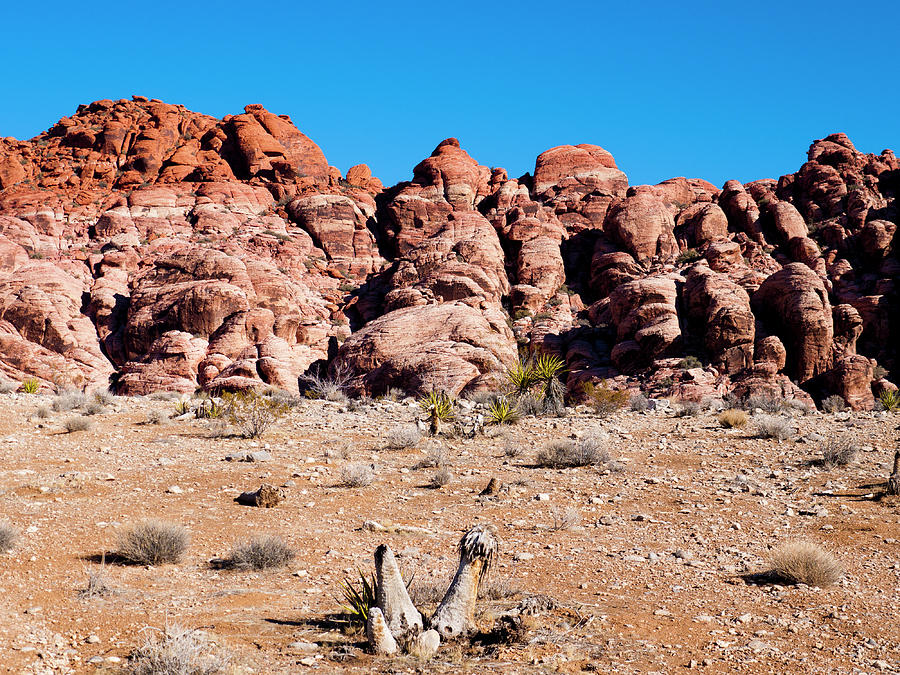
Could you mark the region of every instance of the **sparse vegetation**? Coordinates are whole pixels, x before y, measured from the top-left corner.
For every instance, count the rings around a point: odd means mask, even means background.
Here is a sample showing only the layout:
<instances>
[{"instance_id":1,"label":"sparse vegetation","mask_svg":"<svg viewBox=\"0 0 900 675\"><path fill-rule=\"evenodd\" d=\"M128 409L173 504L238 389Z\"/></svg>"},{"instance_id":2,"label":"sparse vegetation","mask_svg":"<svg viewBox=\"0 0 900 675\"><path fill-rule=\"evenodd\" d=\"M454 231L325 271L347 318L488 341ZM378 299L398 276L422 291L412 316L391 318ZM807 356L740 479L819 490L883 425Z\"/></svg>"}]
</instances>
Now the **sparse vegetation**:
<instances>
[{"instance_id":1,"label":"sparse vegetation","mask_svg":"<svg viewBox=\"0 0 900 675\"><path fill-rule=\"evenodd\" d=\"M755 426L757 438L772 438L780 441L788 438L794 434L795 430L791 421L787 418L779 416L773 415L758 414L753 416L752 420Z\"/></svg>"},{"instance_id":2,"label":"sparse vegetation","mask_svg":"<svg viewBox=\"0 0 900 675\"><path fill-rule=\"evenodd\" d=\"M721 426L725 428L743 428L749 420L749 415L744 411L739 409L731 408L721 412L718 417L718 420Z\"/></svg>"},{"instance_id":3,"label":"sparse vegetation","mask_svg":"<svg viewBox=\"0 0 900 675\"><path fill-rule=\"evenodd\" d=\"M429 484L430 487L434 489L438 489L447 485L451 482L453 477L447 466L441 466L433 476Z\"/></svg>"},{"instance_id":4,"label":"sparse vegetation","mask_svg":"<svg viewBox=\"0 0 900 675\"><path fill-rule=\"evenodd\" d=\"M225 561L225 567L236 569L249 569L258 570L273 569L285 566L294 559L295 553L280 537L273 535L260 535L252 538L234 547Z\"/></svg>"},{"instance_id":5,"label":"sparse vegetation","mask_svg":"<svg viewBox=\"0 0 900 675\"><path fill-rule=\"evenodd\" d=\"M840 466L847 466L853 462L859 450L858 445L851 440L847 434L839 437L833 437L826 440L822 448L822 465L828 469Z\"/></svg>"},{"instance_id":6,"label":"sparse vegetation","mask_svg":"<svg viewBox=\"0 0 900 675\"><path fill-rule=\"evenodd\" d=\"M332 372L315 372L304 375L300 379L302 392L307 398L316 399L322 399L334 402L345 403L348 399L345 391L351 379L351 372L339 364L332 368Z\"/></svg>"},{"instance_id":7,"label":"sparse vegetation","mask_svg":"<svg viewBox=\"0 0 900 675\"><path fill-rule=\"evenodd\" d=\"M683 370L698 368L702 368L702 363L697 357L692 355L688 355L682 359L679 363L679 367Z\"/></svg>"},{"instance_id":8,"label":"sparse vegetation","mask_svg":"<svg viewBox=\"0 0 900 675\"><path fill-rule=\"evenodd\" d=\"M629 402L629 407L632 412L641 412L649 410L650 404L649 400L644 394L639 393L630 397Z\"/></svg>"},{"instance_id":9,"label":"sparse vegetation","mask_svg":"<svg viewBox=\"0 0 900 675\"><path fill-rule=\"evenodd\" d=\"M415 469L430 468L436 468L444 466L448 463L447 453L445 448L441 445L435 444L429 448L425 458L417 463L413 468Z\"/></svg>"},{"instance_id":10,"label":"sparse vegetation","mask_svg":"<svg viewBox=\"0 0 900 675\"><path fill-rule=\"evenodd\" d=\"M247 392L235 393L226 393L222 395L226 418L230 423L238 428L242 436L246 438L260 438L274 424L289 411L288 406L281 402L261 395L252 390Z\"/></svg>"},{"instance_id":11,"label":"sparse vegetation","mask_svg":"<svg viewBox=\"0 0 900 675\"><path fill-rule=\"evenodd\" d=\"M106 572L105 553L101 559L101 563L99 571L89 571L87 584L85 588L81 589L78 593L79 598L86 599L108 595L113 592L107 581Z\"/></svg>"},{"instance_id":12,"label":"sparse vegetation","mask_svg":"<svg viewBox=\"0 0 900 675\"><path fill-rule=\"evenodd\" d=\"M771 572L773 576L786 583L795 584L803 584L822 587L836 583L843 574L843 566L834 556L817 545L809 542L799 541L784 543L773 550L769 557L772 567Z\"/></svg>"},{"instance_id":13,"label":"sparse vegetation","mask_svg":"<svg viewBox=\"0 0 900 675\"><path fill-rule=\"evenodd\" d=\"M357 584L346 578L341 581L339 586L344 603L343 608L349 622L354 625L365 625L368 619L370 609L377 605L377 585L374 572L368 577L358 569L359 580Z\"/></svg>"},{"instance_id":14,"label":"sparse vegetation","mask_svg":"<svg viewBox=\"0 0 900 675\"><path fill-rule=\"evenodd\" d=\"M202 401L195 411L195 417L199 419L219 419L224 417L228 412L228 408L220 399L214 398L210 398ZM275 400L273 396L269 400Z\"/></svg>"},{"instance_id":15,"label":"sparse vegetation","mask_svg":"<svg viewBox=\"0 0 900 675\"><path fill-rule=\"evenodd\" d=\"M560 441L554 442L539 451L536 458L536 464L541 467L554 468L558 469L565 468L591 466L609 463L611 459L605 442L593 436L589 436L581 439Z\"/></svg>"},{"instance_id":16,"label":"sparse vegetation","mask_svg":"<svg viewBox=\"0 0 900 675\"><path fill-rule=\"evenodd\" d=\"M495 399L489 404L487 412L488 419L491 423L500 425L507 424L513 424L519 420L520 416L517 407L504 396Z\"/></svg>"},{"instance_id":17,"label":"sparse vegetation","mask_svg":"<svg viewBox=\"0 0 900 675\"><path fill-rule=\"evenodd\" d=\"M514 392L519 395L529 392L530 388L539 382L533 365L528 359L521 359L511 368L506 371L506 377Z\"/></svg>"},{"instance_id":18,"label":"sparse vegetation","mask_svg":"<svg viewBox=\"0 0 900 675\"><path fill-rule=\"evenodd\" d=\"M51 405L54 412L65 412L80 408L86 404L87 398L80 392L75 392L67 391L55 396Z\"/></svg>"},{"instance_id":19,"label":"sparse vegetation","mask_svg":"<svg viewBox=\"0 0 900 675\"><path fill-rule=\"evenodd\" d=\"M888 376L888 371L884 367L880 365L876 365L873 370L873 380L879 380Z\"/></svg>"},{"instance_id":20,"label":"sparse vegetation","mask_svg":"<svg viewBox=\"0 0 900 675\"><path fill-rule=\"evenodd\" d=\"M169 417L162 411L156 409L150 410L147 414L147 419L146 423L154 425L163 425L169 423Z\"/></svg>"},{"instance_id":21,"label":"sparse vegetation","mask_svg":"<svg viewBox=\"0 0 900 675\"><path fill-rule=\"evenodd\" d=\"M566 530L570 529L579 523L581 516L579 510L570 506L566 507L554 506L550 510L550 514L552 521L551 530L556 531Z\"/></svg>"},{"instance_id":22,"label":"sparse vegetation","mask_svg":"<svg viewBox=\"0 0 900 675\"><path fill-rule=\"evenodd\" d=\"M831 413L841 412L847 409L846 403L842 397L837 395L833 395L826 398L822 401L822 408L824 412Z\"/></svg>"},{"instance_id":23,"label":"sparse vegetation","mask_svg":"<svg viewBox=\"0 0 900 675\"><path fill-rule=\"evenodd\" d=\"M0 553L4 553L12 549L15 545L18 539L18 530L8 523L4 522L0 522Z\"/></svg>"},{"instance_id":24,"label":"sparse vegetation","mask_svg":"<svg viewBox=\"0 0 900 675\"><path fill-rule=\"evenodd\" d=\"M41 405L36 409L35 416L40 419L48 419L51 415L51 411L49 407L45 405Z\"/></svg>"},{"instance_id":25,"label":"sparse vegetation","mask_svg":"<svg viewBox=\"0 0 900 675\"><path fill-rule=\"evenodd\" d=\"M148 637L144 644L131 653L125 671L129 675L216 675L226 672L229 664L229 658L208 639L206 635L199 631L185 629L175 625L167 628L164 633L155 633Z\"/></svg>"},{"instance_id":26,"label":"sparse vegetation","mask_svg":"<svg viewBox=\"0 0 900 675\"><path fill-rule=\"evenodd\" d=\"M440 434L444 423L451 421L455 418L454 401L446 392L442 392L431 391L419 400L419 405L426 414L430 427L430 434L435 435Z\"/></svg>"},{"instance_id":27,"label":"sparse vegetation","mask_svg":"<svg viewBox=\"0 0 900 675\"><path fill-rule=\"evenodd\" d=\"M167 563L176 563L181 559L189 546L190 538L188 531L183 527L179 525L156 520L147 520L140 523L130 526L120 535L118 546L117 555L129 562L147 565L157 565Z\"/></svg>"},{"instance_id":28,"label":"sparse vegetation","mask_svg":"<svg viewBox=\"0 0 900 675\"><path fill-rule=\"evenodd\" d=\"M703 256L695 249L691 248L676 256L675 262L676 266L682 266L690 264L698 260Z\"/></svg>"},{"instance_id":29,"label":"sparse vegetation","mask_svg":"<svg viewBox=\"0 0 900 675\"><path fill-rule=\"evenodd\" d=\"M390 450L400 450L414 447L421 441L422 435L418 428L414 426L405 426L391 429L385 435L384 448Z\"/></svg>"},{"instance_id":30,"label":"sparse vegetation","mask_svg":"<svg viewBox=\"0 0 900 675\"><path fill-rule=\"evenodd\" d=\"M699 415L701 411L701 407L699 403L692 401L685 401L678 403L675 407L675 413L676 417L691 417Z\"/></svg>"},{"instance_id":31,"label":"sparse vegetation","mask_svg":"<svg viewBox=\"0 0 900 675\"><path fill-rule=\"evenodd\" d=\"M878 401L883 409L888 412L894 412L900 409L900 391L896 390L890 390L886 389L881 391Z\"/></svg>"},{"instance_id":32,"label":"sparse vegetation","mask_svg":"<svg viewBox=\"0 0 900 675\"><path fill-rule=\"evenodd\" d=\"M40 389L40 381L32 377L30 377L23 380L20 386L22 393L29 394L37 394Z\"/></svg>"},{"instance_id":33,"label":"sparse vegetation","mask_svg":"<svg viewBox=\"0 0 900 675\"><path fill-rule=\"evenodd\" d=\"M628 395L626 391L622 390L614 390L607 387L606 383L602 382L596 385L591 382L586 382L583 386L583 390L587 397L588 404L592 406L596 414L602 417L605 417L621 409L625 405L628 400Z\"/></svg>"},{"instance_id":34,"label":"sparse vegetation","mask_svg":"<svg viewBox=\"0 0 900 675\"><path fill-rule=\"evenodd\" d=\"M773 413L777 413L782 411L786 408L784 399L772 396L762 395L748 397L743 403L743 407L747 410L754 411L758 409L764 412Z\"/></svg>"},{"instance_id":35,"label":"sparse vegetation","mask_svg":"<svg viewBox=\"0 0 900 675\"><path fill-rule=\"evenodd\" d=\"M345 487L352 488L366 487L372 483L375 476L375 472L372 465L361 462L356 462L345 465L340 471L341 485Z\"/></svg>"},{"instance_id":36,"label":"sparse vegetation","mask_svg":"<svg viewBox=\"0 0 900 675\"><path fill-rule=\"evenodd\" d=\"M86 431L91 429L94 423L87 417L82 415L74 417L65 420L64 425L67 432L71 433L81 431Z\"/></svg>"}]
</instances>

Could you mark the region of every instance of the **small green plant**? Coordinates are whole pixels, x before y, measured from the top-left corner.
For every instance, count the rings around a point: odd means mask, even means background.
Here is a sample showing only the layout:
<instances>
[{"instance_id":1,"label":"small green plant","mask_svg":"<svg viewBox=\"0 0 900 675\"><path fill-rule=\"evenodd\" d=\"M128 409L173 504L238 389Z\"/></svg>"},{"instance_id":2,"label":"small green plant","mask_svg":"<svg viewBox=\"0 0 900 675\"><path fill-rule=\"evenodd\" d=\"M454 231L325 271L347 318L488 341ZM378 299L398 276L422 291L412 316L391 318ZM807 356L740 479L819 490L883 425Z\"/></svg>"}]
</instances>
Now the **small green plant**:
<instances>
[{"instance_id":1,"label":"small green plant","mask_svg":"<svg viewBox=\"0 0 900 675\"><path fill-rule=\"evenodd\" d=\"M224 417L227 411L225 405L213 398L204 401L196 410L195 413L196 418L201 419L219 419Z\"/></svg>"},{"instance_id":2,"label":"small green plant","mask_svg":"<svg viewBox=\"0 0 900 675\"><path fill-rule=\"evenodd\" d=\"M40 381L36 378L30 377L23 380L21 384L21 389L23 393L28 394L37 394L40 388Z\"/></svg>"},{"instance_id":3,"label":"small green plant","mask_svg":"<svg viewBox=\"0 0 900 675\"><path fill-rule=\"evenodd\" d=\"M682 359L679 363L679 367L683 370L698 368L702 368L702 363L696 356L690 355Z\"/></svg>"},{"instance_id":4,"label":"small green plant","mask_svg":"<svg viewBox=\"0 0 900 675\"><path fill-rule=\"evenodd\" d=\"M676 257L675 263L677 266L681 266L689 264L698 260L703 256L695 249L690 248Z\"/></svg>"},{"instance_id":5,"label":"small green plant","mask_svg":"<svg viewBox=\"0 0 900 675\"><path fill-rule=\"evenodd\" d=\"M453 420L455 416L454 405L454 400L444 391L437 392L433 390L419 400L419 405L428 417L431 435L436 435L440 433L443 424Z\"/></svg>"},{"instance_id":6,"label":"small green plant","mask_svg":"<svg viewBox=\"0 0 900 675\"><path fill-rule=\"evenodd\" d=\"M521 395L529 391L531 387L538 382L537 374L533 364L528 360L520 358L518 362L506 371L506 376L509 383L517 395Z\"/></svg>"},{"instance_id":7,"label":"small green plant","mask_svg":"<svg viewBox=\"0 0 900 675\"><path fill-rule=\"evenodd\" d=\"M192 409L190 401L186 400L179 400L175 405L174 412L175 416L179 416L184 415L190 413Z\"/></svg>"},{"instance_id":8,"label":"small green plant","mask_svg":"<svg viewBox=\"0 0 900 675\"><path fill-rule=\"evenodd\" d=\"M588 402L599 416L604 417L620 409L625 406L629 399L627 391L621 390L614 390L607 387L605 380L597 385L591 382L586 382L583 386L583 390L588 399Z\"/></svg>"},{"instance_id":9,"label":"small green plant","mask_svg":"<svg viewBox=\"0 0 900 675\"><path fill-rule=\"evenodd\" d=\"M508 424L513 424L519 420L519 412L515 405L510 402L506 397L502 396L494 399L489 405L487 412L490 423L501 425Z\"/></svg>"},{"instance_id":10,"label":"small green plant","mask_svg":"<svg viewBox=\"0 0 900 675\"><path fill-rule=\"evenodd\" d=\"M374 572L368 578L363 572L358 570L359 578L358 584L345 577L339 585L344 603L342 607L346 614L349 623L363 626L367 623L370 610L377 605L377 584Z\"/></svg>"},{"instance_id":11,"label":"small green plant","mask_svg":"<svg viewBox=\"0 0 900 675\"><path fill-rule=\"evenodd\" d=\"M842 397L837 395L833 395L826 398L822 401L822 410L828 413L835 413L844 411L847 408L846 403Z\"/></svg>"},{"instance_id":12,"label":"small green plant","mask_svg":"<svg viewBox=\"0 0 900 675\"><path fill-rule=\"evenodd\" d=\"M526 318L533 316L532 315L531 311L527 309L520 309L515 312L513 319L518 320Z\"/></svg>"},{"instance_id":13,"label":"small green plant","mask_svg":"<svg viewBox=\"0 0 900 675\"><path fill-rule=\"evenodd\" d=\"M900 409L900 391L884 389L881 392L879 396L879 402L885 411L890 412L894 412Z\"/></svg>"}]
</instances>

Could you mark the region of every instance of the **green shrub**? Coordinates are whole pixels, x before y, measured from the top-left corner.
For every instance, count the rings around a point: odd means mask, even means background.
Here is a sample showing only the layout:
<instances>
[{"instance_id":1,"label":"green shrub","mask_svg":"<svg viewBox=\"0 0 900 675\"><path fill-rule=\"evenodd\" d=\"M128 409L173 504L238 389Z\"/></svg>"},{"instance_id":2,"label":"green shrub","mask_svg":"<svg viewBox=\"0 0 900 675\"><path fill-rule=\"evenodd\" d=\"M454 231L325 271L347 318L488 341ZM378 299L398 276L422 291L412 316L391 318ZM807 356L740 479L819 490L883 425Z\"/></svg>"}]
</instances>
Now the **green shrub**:
<instances>
[{"instance_id":1,"label":"green shrub","mask_svg":"<svg viewBox=\"0 0 900 675\"><path fill-rule=\"evenodd\" d=\"M501 425L506 424L512 424L518 421L520 416L516 406L509 401L506 397L500 397L493 400L489 405L487 412L490 423Z\"/></svg>"},{"instance_id":2,"label":"green shrub","mask_svg":"<svg viewBox=\"0 0 900 675\"><path fill-rule=\"evenodd\" d=\"M419 400L420 408L427 414L430 425L430 433L433 435L440 433L443 423L451 421L455 418L454 401L446 392L431 391Z\"/></svg>"},{"instance_id":3,"label":"green shrub","mask_svg":"<svg viewBox=\"0 0 900 675\"><path fill-rule=\"evenodd\" d=\"M289 411L289 406L283 402L263 396L251 390L246 392L222 394L222 399L225 410L225 416L230 423L238 428L242 436L246 438L259 438L274 424Z\"/></svg>"},{"instance_id":4,"label":"green shrub","mask_svg":"<svg viewBox=\"0 0 900 675\"><path fill-rule=\"evenodd\" d=\"M685 370L702 367L702 363L696 356L690 355L682 359L679 363L679 367Z\"/></svg>"},{"instance_id":5,"label":"green shrub","mask_svg":"<svg viewBox=\"0 0 900 675\"><path fill-rule=\"evenodd\" d=\"M368 621L370 609L377 605L377 584L374 572L369 578L358 569L359 579L358 584L346 578L339 585L344 602L343 608L350 623L364 626Z\"/></svg>"},{"instance_id":6,"label":"green shrub","mask_svg":"<svg viewBox=\"0 0 900 675\"><path fill-rule=\"evenodd\" d=\"M30 377L23 380L21 384L21 389L23 393L28 394L37 394L40 389L40 382L37 378Z\"/></svg>"},{"instance_id":7,"label":"green shrub","mask_svg":"<svg viewBox=\"0 0 900 675\"><path fill-rule=\"evenodd\" d=\"M583 386L583 390L587 397L589 405L593 407L595 412L603 418L624 407L629 399L627 391L614 390L607 387L605 380L597 385L587 381Z\"/></svg>"},{"instance_id":8,"label":"green shrub","mask_svg":"<svg viewBox=\"0 0 900 675\"><path fill-rule=\"evenodd\" d=\"M530 360L520 359L515 365L506 371L506 377L516 394L520 395L527 392L539 381L533 365Z\"/></svg>"},{"instance_id":9,"label":"green shrub","mask_svg":"<svg viewBox=\"0 0 900 675\"><path fill-rule=\"evenodd\" d=\"M692 248L685 251L676 257L675 264L678 266L685 266L698 260L703 256L695 249Z\"/></svg>"},{"instance_id":10,"label":"green shrub","mask_svg":"<svg viewBox=\"0 0 900 675\"><path fill-rule=\"evenodd\" d=\"M879 396L879 402L885 411L892 412L900 409L900 391L896 390L890 390L884 389Z\"/></svg>"}]
</instances>

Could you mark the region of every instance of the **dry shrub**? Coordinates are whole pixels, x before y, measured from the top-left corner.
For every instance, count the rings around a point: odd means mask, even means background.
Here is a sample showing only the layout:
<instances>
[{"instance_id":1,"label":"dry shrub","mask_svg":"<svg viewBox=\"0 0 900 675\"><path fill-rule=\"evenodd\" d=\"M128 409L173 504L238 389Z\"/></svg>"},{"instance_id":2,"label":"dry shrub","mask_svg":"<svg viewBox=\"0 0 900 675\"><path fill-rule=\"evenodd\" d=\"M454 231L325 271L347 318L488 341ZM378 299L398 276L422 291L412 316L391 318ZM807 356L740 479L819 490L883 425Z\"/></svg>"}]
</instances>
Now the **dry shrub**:
<instances>
[{"instance_id":1,"label":"dry shrub","mask_svg":"<svg viewBox=\"0 0 900 675\"><path fill-rule=\"evenodd\" d=\"M565 468L589 466L611 463L611 458L604 441L594 437L586 437L578 440L568 440L556 442L538 452L536 462L539 467L552 468Z\"/></svg>"},{"instance_id":2,"label":"dry shrub","mask_svg":"<svg viewBox=\"0 0 900 675\"><path fill-rule=\"evenodd\" d=\"M65 412L83 407L88 402L86 397L82 392L65 391L53 398L52 405L52 409L56 412Z\"/></svg>"},{"instance_id":3,"label":"dry shrub","mask_svg":"<svg viewBox=\"0 0 900 675\"><path fill-rule=\"evenodd\" d=\"M168 424L169 418L165 413L159 410L151 410L147 415L147 419L146 423L154 425L161 425Z\"/></svg>"},{"instance_id":4,"label":"dry shrub","mask_svg":"<svg viewBox=\"0 0 900 675\"><path fill-rule=\"evenodd\" d=\"M438 489L447 485L451 482L453 477L452 474L446 466L441 466L433 476L429 484L430 488Z\"/></svg>"},{"instance_id":5,"label":"dry shrub","mask_svg":"<svg viewBox=\"0 0 900 675\"><path fill-rule=\"evenodd\" d=\"M770 554L769 559L772 566L771 574L786 583L797 584L801 583L811 586L826 586L837 582L841 577L844 571L842 564L830 553L813 543L802 541L784 543L773 550Z\"/></svg>"},{"instance_id":6,"label":"dry shrub","mask_svg":"<svg viewBox=\"0 0 900 675\"><path fill-rule=\"evenodd\" d=\"M676 417L690 417L699 415L701 411L701 407L699 403L692 401L685 401L675 405L675 413Z\"/></svg>"},{"instance_id":7,"label":"dry shrub","mask_svg":"<svg viewBox=\"0 0 900 675\"><path fill-rule=\"evenodd\" d=\"M644 394L634 394L629 400L629 407L632 412L641 412L649 410L650 404L649 400Z\"/></svg>"},{"instance_id":8,"label":"dry shrub","mask_svg":"<svg viewBox=\"0 0 900 675\"><path fill-rule=\"evenodd\" d=\"M256 570L273 569L285 566L294 559L295 553L280 537L273 535L260 535L234 547L225 562L227 567L237 569L252 569Z\"/></svg>"},{"instance_id":9,"label":"dry shrub","mask_svg":"<svg viewBox=\"0 0 900 675\"><path fill-rule=\"evenodd\" d=\"M551 529L554 531L568 530L578 524L581 518L580 512L575 508L570 506L566 507L554 506L550 510L550 514L552 521Z\"/></svg>"},{"instance_id":10,"label":"dry shrub","mask_svg":"<svg viewBox=\"0 0 900 675\"><path fill-rule=\"evenodd\" d=\"M584 384L583 389L587 397L587 402L599 416L604 417L613 413L625 406L629 399L627 392L608 388L604 381L597 385L588 382Z\"/></svg>"},{"instance_id":11,"label":"dry shrub","mask_svg":"<svg viewBox=\"0 0 900 675\"><path fill-rule=\"evenodd\" d=\"M833 395L826 398L822 401L822 408L824 412L831 413L841 412L847 409L846 402L841 396Z\"/></svg>"},{"instance_id":12,"label":"dry shrub","mask_svg":"<svg viewBox=\"0 0 900 675\"><path fill-rule=\"evenodd\" d=\"M822 465L826 468L833 468L839 466L846 466L853 462L860 448L846 435L841 437L829 438L824 444L822 450L823 454Z\"/></svg>"},{"instance_id":13,"label":"dry shrub","mask_svg":"<svg viewBox=\"0 0 900 675\"><path fill-rule=\"evenodd\" d=\"M773 413L782 412L786 407L785 399L769 395L757 395L748 397L744 403L744 407L748 410L752 411L759 409L765 412Z\"/></svg>"},{"instance_id":14,"label":"dry shrub","mask_svg":"<svg viewBox=\"0 0 900 675\"><path fill-rule=\"evenodd\" d=\"M340 473L341 481L341 486L353 488L364 487L370 485L373 481L376 474L372 465L360 462L356 462L343 466Z\"/></svg>"},{"instance_id":15,"label":"dry shrub","mask_svg":"<svg viewBox=\"0 0 900 675\"><path fill-rule=\"evenodd\" d=\"M448 453L442 445L436 444L432 444L429 448L425 458L421 460L413 466L414 469L431 468L441 468L449 463Z\"/></svg>"},{"instance_id":16,"label":"dry shrub","mask_svg":"<svg viewBox=\"0 0 900 675\"><path fill-rule=\"evenodd\" d=\"M343 403L349 401L345 391L352 377L350 370L338 364L330 373L320 371L304 375L300 377L301 388L305 387L304 394L307 398L322 399L329 401Z\"/></svg>"},{"instance_id":17,"label":"dry shrub","mask_svg":"<svg viewBox=\"0 0 900 675\"><path fill-rule=\"evenodd\" d=\"M421 441L422 435L418 428L414 426L408 426L394 428L388 431L385 436L384 448L390 450L398 450L407 449L415 446Z\"/></svg>"},{"instance_id":18,"label":"dry shrub","mask_svg":"<svg viewBox=\"0 0 900 675\"><path fill-rule=\"evenodd\" d=\"M259 395L256 391L252 391L237 393L225 393L222 397L228 421L239 429L241 435L247 438L259 438L281 417L287 413L290 408L281 401Z\"/></svg>"},{"instance_id":19,"label":"dry shrub","mask_svg":"<svg viewBox=\"0 0 900 675\"><path fill-rule=\"evenodd\" d=\"M35 416L40 419L46 419L51 416L51 412L50 408L45 405L40 405L35 412Z\"/></svg>"},{"instance_id":20,"label":"dry shrub","mask_svg":"<svg viewBox=\"0 0 900 675\"><path fill-rule=\"evenodd\" d=\"M190 539L188 531L182 526L155 520L148 520L131 526L120 535L117 553L121 558L134 563L152 565L178 562L186 551L188 547Z\"/></svg>"},{"instance_id":21,"label":"dry shrub","mask_svg":"<svg viewBox=\"0 0 900 675\"><path fill-rule=\"evenodd\" d=\"M727 428L743 428L749 420L749 416L745 411L733 408L724 411L718 416L718 420L722 427Z\"/></svg>"},{"instance_id":22,"label":"dry shrub","mask_svg":"<svg viewBox=\"0 0 900 675\"><path fill-rule=\"evenodd\" d=\"M92 428L93 422L88 417L82 416L78 416L67 419L64 423L65 430L70 433L80 431L86 431Z\"/></svg>"},{"instance_id":23,"label":"dry shrub","mask_svg":"<svg viewBox=\"0 0 900 675\"><path fill-rule=\"evenodd\" d=\"M778 416L761 414L753 416L752 420L756 428L756 435L760 438L773 438L780 441L788 438L794 434L795 430L790 419Z\"/></svg>"},{"instance_id":24,"label":"dry shrub","mask_svg":"<svg viewBox=\"0 0 900 675\"><path fill-rule=\"evenodd\" d=\"M131 653L125 672L131 675L214 675L227 672L229 661L228 657L210 641L208 637L200 631L184 629L176 625L167 628L164 633L151 635L142 646Z\"/></svg>"},{"instance_id":25,"label":"dry shrub","mask_svg":"<svg viewBox=\"0 0 900 675\"><path fill-rule=\"evenodd\" d=\"M14 547L18 539L18 531L10 523L0 522L0 553L4 553Z\"/></svg>"}]
</instances>

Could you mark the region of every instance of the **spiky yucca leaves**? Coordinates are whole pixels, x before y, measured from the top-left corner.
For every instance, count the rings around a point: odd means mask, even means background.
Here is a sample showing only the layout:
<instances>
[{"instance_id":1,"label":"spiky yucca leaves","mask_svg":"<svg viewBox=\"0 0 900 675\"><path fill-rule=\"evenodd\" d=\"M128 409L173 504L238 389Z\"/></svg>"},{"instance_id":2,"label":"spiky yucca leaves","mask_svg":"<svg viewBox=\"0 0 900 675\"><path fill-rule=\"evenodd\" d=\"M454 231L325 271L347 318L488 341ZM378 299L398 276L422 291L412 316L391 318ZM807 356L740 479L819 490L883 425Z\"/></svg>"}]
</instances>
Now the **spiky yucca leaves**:
<instances>
[{"instance_id":1,"label":"spiky yucca leaves","mask_svg":"<svg viewBox=\"0 0 900 675\"><path fill-rule=\"evenodd\" d=\"M879 401L884 410L889 412L893 412L900 409L900 391L896 390L888 390L884 389L879 396Z\"/></svg>"},{"instance_id":2,"label":"spiky yucca leaves","mask_svg":"<svg viewBox=\"0 0 900 675\"><path fill-rule=\"evenodd\" d=\"M507 424L512 424L518 421L520 416L519 412L515 404L511 403L504 395L495 399L490 403L487 413L491 423L500 425Z\"/></svg>"},{"instance_id":3,"label":"spiky yucca leaves","mask_svg":"<svg viewBox=\"0 0 900 675\"><path fill-rule=\"evenodd\" d=\"M534 365L531 361L521 357L517 363L506 371L506 376L516 395L522 395L529 391L531 387L539 382Z\"/></svg>"},{"instance_id":4,"label":"spiky yucca leaves","mask_svg":"<svg viewBox=\"0 0 900 675\"><path fill-rule=\"evenodd\" d=\"M39 392L40 386L40 381L32 377L30 377L23 380L21 384L21 389L23 393L28 394L35 394Z\"/></svg>"},{"instance_id":5,"label":"spiky yucca leaves","mask_svg":"<svg viewBox=\"0 0 900 675\"><path fill-rule=\"evenodd\" d=\"M538 381L546 383L558 376L565 368L565 363L559 356L551 354L541 354L534 360L534 370Z\"/></svg>"},{"instance_id":6,"label":"spiky yucca leaves","mask_svg":"<svg viewBox=\"0 0 900 675\"><path fill-rule=\"evenodd\" d=\"M443 391L437 392L433 390L419 400L419 404L423 411L427 414L430 425L430 434L435 435L440 433L443 423L454 420L455 415L453 398Z\"/></svg>"},{"instance_id":7,"label":"spiky yucca leaves","mask_svg":"<svg viewBox=\"0 0 900 675\"><path fill-rule=\"evenodd\" d=\"M218 419L224 417L227 412L225 405L216 399L211 397L210 399L206 400L196 409L195 414L196 418L201 419Z\"/></svg>"},{"instance_id":8,"label":"spiky yucca leaves","mask_svg":"<svg viewBox=\"0 0 900 675\"><path fill-rule=\"evenodd\" d=\"M377 584L374 572L368 577L358 569L359 579L358 585L352 580L345 578L339 584L344 602L343 608L346 613L351 624L360 624L364 626L367 622L371 608L377 606Z\"/></svg>"}]
</instances>

